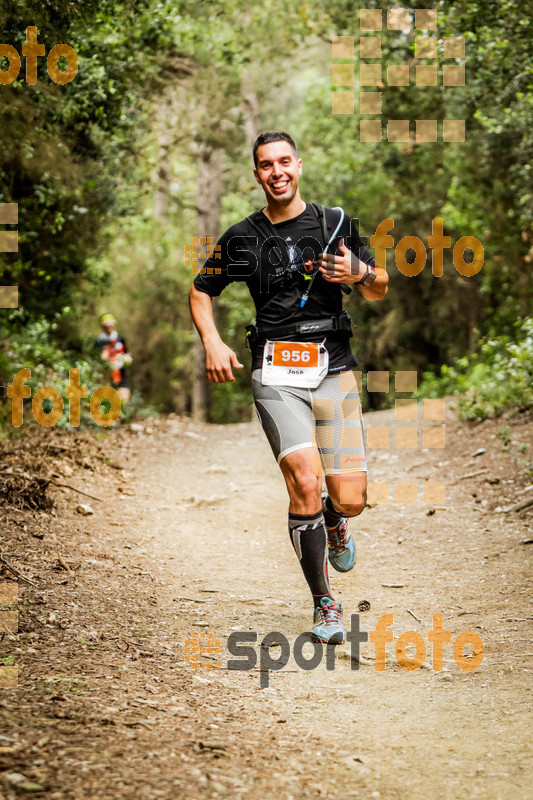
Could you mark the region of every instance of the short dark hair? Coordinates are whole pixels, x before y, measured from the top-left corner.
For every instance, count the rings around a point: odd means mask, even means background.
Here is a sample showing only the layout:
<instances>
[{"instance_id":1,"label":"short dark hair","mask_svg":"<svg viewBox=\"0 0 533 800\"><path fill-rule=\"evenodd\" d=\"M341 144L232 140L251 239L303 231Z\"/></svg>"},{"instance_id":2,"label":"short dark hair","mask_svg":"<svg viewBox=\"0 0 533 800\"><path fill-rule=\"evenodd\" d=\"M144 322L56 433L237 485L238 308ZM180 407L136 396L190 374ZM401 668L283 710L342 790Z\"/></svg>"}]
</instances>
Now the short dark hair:
<instances>
[{"instance_id":1,"label":"short dark hair","mask_svg":"<svg viewBox=\"0 0 533 800\"><path fill-rule=\"evenodd\" d=\"M253 158L255 167L257 167L257 151L259 146L269 143L279 141L285 141L289 143L294 153L295 157L297 157L297 150L295 142L290 135L282 131L266 131L258 135L253 146Z\"/></svg>"}]
</instances>

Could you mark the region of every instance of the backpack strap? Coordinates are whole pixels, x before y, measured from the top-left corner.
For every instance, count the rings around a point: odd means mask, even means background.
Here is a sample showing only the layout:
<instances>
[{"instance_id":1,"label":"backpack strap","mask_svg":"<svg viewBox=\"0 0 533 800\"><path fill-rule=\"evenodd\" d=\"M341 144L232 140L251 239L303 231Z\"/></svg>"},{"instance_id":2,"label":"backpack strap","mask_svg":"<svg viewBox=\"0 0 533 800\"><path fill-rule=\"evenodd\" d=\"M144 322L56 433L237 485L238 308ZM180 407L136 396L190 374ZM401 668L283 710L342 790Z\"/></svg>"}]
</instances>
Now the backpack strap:
<instances>
[{"instance_id":1,"label":"backpack strap","mask_svg":"<svg viewBox=\"0 0 533 800\"><path fill-rule=\"evenodd\" d=\"M254 230L258 233L259 237L265 241L272 238L278 242L274 247L276 254L286 270L290 265L290 260L283 240L276 231L268 218L260 211L256 211L245 219Z\"/></svg>"},{"instance_id":2,"label":"backpack strap","mask_svg":"<svg viewBox=\"0 0 533 800\"><path fill-rule=\"evenodd\" d=\"M326 220L325 210L324 206L316 203L311 203L310 205L314 212L321 226L323 234L324 240L324 247L329 239L329 234L327 225Z\"/></svg>"}]
</instances>

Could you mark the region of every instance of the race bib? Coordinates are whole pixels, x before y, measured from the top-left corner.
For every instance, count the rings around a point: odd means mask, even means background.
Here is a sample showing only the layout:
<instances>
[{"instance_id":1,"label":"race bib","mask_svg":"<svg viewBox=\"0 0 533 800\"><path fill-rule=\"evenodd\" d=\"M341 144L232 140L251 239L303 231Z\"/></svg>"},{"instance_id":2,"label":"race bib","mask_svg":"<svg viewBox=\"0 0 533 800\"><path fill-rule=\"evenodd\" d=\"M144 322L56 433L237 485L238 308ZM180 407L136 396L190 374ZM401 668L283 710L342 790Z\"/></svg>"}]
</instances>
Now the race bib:
<instances>
[{"instance_id":1,"label":"race bib","mask_svg":"<svg viewBox=\"0 0 533 800\"><path fill-rule=\"evenodd\" d=\"M275 341L267 340L264 347L262 370L262 385L281 385L308 388L316 388L327 374L329 362L329 354L323 342L319 343Z\"/></svg>"}]
</instances>

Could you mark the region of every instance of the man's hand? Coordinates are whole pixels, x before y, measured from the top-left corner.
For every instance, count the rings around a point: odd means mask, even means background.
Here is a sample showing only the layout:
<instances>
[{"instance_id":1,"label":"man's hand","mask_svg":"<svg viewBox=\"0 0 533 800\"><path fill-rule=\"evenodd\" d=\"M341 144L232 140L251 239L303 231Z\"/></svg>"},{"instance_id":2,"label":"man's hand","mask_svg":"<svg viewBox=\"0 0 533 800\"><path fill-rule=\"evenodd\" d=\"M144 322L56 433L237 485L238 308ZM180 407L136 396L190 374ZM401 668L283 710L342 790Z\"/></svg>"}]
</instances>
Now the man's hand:
<instances>
[{"instance_id":1,"label":"man's hand","mask_svg":"<svg viewBox=\"0 0 533 800\"><path fill-rule=\"evenodd\" d=\"M222 383L235 381L232 371L232 367L239 369L243 368L236 355L222 340L216 328L213 315L212 299L208 294L196 289L193 283L189 292L191 313L196 327L204 345L206 357L206 370L208 379L215 383Z\"/></svg>"},{"instance_id":2,"label":"man's hand","mask_svg":"<svg viewBox=\"0 0 533 800\"><path fill-rule=\"evenodd\" d=\"M341 237L338 249L342 252L341 256L320 253L319 258L323 260L319 269L322 274L323 278L329 282L352 284L359 282L366 269L366 265L353 253L344 244L344 239Z\"/></svg>"},{"instance_id":3,"label":"man's hand","mask_svg":"<svg viewBox=\"0 0 533 800\"><path fill-rule=\"evenodd\" d=\"M235 379L232 372L232 367L238 369L242 369L243 365L238 361L237 354L223 342L219 341L218 343L205 346L206 356L206 370L208 379L212 382L217 383L233 382Z\"/></svg>"}]
</instances>

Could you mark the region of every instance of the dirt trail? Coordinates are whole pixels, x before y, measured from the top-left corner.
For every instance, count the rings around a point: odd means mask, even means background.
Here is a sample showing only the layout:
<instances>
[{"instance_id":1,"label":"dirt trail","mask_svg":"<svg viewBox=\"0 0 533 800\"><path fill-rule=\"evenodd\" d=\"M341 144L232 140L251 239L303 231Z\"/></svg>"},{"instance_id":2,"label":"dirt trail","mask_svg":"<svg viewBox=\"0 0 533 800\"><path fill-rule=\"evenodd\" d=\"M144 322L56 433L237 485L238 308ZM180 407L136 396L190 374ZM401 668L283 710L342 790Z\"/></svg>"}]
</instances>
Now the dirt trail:
<instances>
[{"instance_id":1,"label":"dirt trail","mask_svg":"<svg viewBox=\"0 0 533 800\"><path fill-rule=\"evenodd\" d=\"M417 631L428 646L425 666L408 672L396 663L394 644L387 644L386 670L375 671L373 643L363 643L360 669L352 669L348 645L337 648L334 669L327 672L325 659L312 671L299 670L292 657L282 670L270 674L269 688L260 688L260 670L228 670L227 636L235 629L258 632L257 654L264 634L278 630L291 642L312 623L308 591L287 535L287 497L282 478L258 423L205 427L180 419L167 419L140 433L123 435L121 457L129 462L118 486L115 474L71 477L73 485L102 497L94 515L82 520L72 513L72 495L61 494L59 518L35 555L35 575L59 548L68 564L81 557L82 566L54 587L58 617L70 602L80 613L56 631L53 621L42 629L39 649L32 647L30 614L16 650L22 669L19 690L3 690L8 749L23 741L18 760L0 762L7 798L19 796L9 776L14 770L41 784L50 798L182 798L192 800L220 797L292 800L303 798L524 798L530 796L533 776L531 750L531 545L525 544L532 513L494 511L526 495L529 478L509 472L511 454L503 453L497 425L459 426L449 417L445 450L369 450L370 480L416 482L420 497L424 481L446 481L445 505L394 503L373 505L351 524L359 550L355 571L331 576L334 590L344 606L346 625L362 600L371 606L359 615L362 630L371 632L382 615L392 613L395 641L403 631ZM484 640L485 658L475 672L462 671L453 659L451 644L444 644L444 670L434 672L428 634L434 614L441 613L453 640L464 630L472 630ZM184 643L205 630L221 641L221 654L199 659L222 667L192 669ZM37 681L61 674L84 680L79 693L35 695ZM366 425L393 426L393 411L366 415ZM531 423L512 429L517 443L531 437ZM22 703L18 716L8 705L8 691ZM81 625L82 614L93 610L93 623ZM51 605L51 597L42 589L39 603ZM27 735L30 717L38 731ZM486 453L472 457L482 443ZM118 448L109 434L106 446Z\"/></svg>"}]
</instances>

